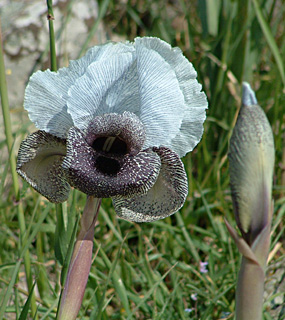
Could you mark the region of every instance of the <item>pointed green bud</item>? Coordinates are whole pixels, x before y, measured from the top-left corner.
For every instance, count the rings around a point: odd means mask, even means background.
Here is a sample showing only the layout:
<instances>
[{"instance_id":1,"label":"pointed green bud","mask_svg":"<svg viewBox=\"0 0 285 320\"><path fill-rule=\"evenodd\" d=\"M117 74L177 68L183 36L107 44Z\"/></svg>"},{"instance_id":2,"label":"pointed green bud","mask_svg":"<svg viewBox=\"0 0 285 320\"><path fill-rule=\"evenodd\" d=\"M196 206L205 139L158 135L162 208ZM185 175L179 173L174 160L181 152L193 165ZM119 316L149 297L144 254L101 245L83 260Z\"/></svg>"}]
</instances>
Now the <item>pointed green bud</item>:
<instances>
[{"instance_id":1,"label":"pointed green bud","mask_svg":"<svg viewBox=\"0 0 285 320\"><path fill-rule=\"evenodd\" d=\"M229 162L230 180L234 210L237 223L244 239L251 245L262 229L266 226L270 219L271 211L271 196L274 162L274 142L271 128L267 118L263 110L257 103L256 96L248 83L243 83L242 106L230 141L229 154Z\"/></svg>"}]
</instances>

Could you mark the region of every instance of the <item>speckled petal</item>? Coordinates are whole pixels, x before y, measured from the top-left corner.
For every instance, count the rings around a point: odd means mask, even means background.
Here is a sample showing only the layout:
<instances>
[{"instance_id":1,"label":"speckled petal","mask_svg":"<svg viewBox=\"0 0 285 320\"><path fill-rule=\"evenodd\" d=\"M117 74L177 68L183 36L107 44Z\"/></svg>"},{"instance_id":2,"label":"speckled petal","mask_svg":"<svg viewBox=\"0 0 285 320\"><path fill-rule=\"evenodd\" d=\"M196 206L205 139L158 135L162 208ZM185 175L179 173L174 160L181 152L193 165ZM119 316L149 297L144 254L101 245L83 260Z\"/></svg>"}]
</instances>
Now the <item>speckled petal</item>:
<instances>
[{"instance_id":1,"label":"speckled petal","mask_svg":"<svg viewBox=\"0 0 285 320\"><path fill-rule=\"evenodd\" d=\"M149 222L164 218L174 213L180 209L184 203L188 192L188 187L187 178L183 164L178 155L169 149L164 147L154 148L153 149L159 156L161 160L161 169L157 180L153 187L144 195L135 196L128 199L121 197L113 197L113 201L116 213L123 219L139 222Z\"/></svg>"},{"instance_id":2,"label":"speckled petal","mask_svg":"<svg viewBox=\"0 0 285 320\"><path fill-rule=\"evenodd\" d=\"M134 114L129 112L125 112L122 114L110 113L95 117L89 125L87 129L85 138L88 144L92 146L96 138L109 136L118 137L126 143L127 147L127 152L132 155L136 155L141 150L145 140L145 131L143 126L139 118Z\"/></svg>"},{"instance_id":3,"label":"speckled petal","mask_svg":"<svg viewBox=\"0 0 285 320\"><path fill-rule=\"evenodd\" d=\"M26 89L24 106L27 111L32 122L40 129L62 138L66 138L67 133L70 127L74 125L72 118L67 111L68 90L75 82L79 78L85 73L87 68L95 61L101 61L102 65L107 60L114 55L123 53L134 52L133 46L129 44L117 43L109 43L104 45L91 48L84 57L78 60L70 61L69 67L59 69L58 72L52 72L49 70L36 72L30 79L29 83ZM84 109L84 104L79 107Z\"/></svg>"},{"instance_id":4,"label":"speckled petal","mask_svg":"<svg viewBox=\"0 0 285 320\"><path fill-rule=\"evenodd\" d=\"M66 154L66 147L65 140L56 137L43 131L38 131L31 134L21 143L18 155L17 164L17 172L37 191L47 198L49 201L57 203L67 200L70 189L69 185L65 179L61 166L63 158Z\"/></svg>"},{"instance_id":5,"label":"speckled petal","mask_svg":"<svg viewBox=\"0 0 285 320\"><path fill-rule=\"evenodd\" d=\"M107 158L98 153L85 141L83 133L79 129L74 127L69 130L67 141L67 155L63 163L63 167L66 173L67 178L70 184L74 187L89 195L92 195L99 198L105 198L120 195L127 197L136 194L146 193L154 184L158 176L161 162L159 156L151 150L146 150L137 154L136 156L126 155L118 157ZM100 170L100 164L105 161L110 162L110 166L118 166L114 173L105 173Z\"/></svg>"}]
</instances>

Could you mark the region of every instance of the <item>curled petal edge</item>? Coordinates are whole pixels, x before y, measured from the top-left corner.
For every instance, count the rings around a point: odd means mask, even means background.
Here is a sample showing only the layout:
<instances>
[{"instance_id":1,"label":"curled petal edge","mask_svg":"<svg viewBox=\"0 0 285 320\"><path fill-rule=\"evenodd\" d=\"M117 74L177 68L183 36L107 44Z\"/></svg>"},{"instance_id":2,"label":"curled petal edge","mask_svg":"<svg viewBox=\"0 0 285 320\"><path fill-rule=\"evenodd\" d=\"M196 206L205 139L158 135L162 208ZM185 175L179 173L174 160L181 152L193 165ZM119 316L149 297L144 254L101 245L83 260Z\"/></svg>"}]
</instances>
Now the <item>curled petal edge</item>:
<instances>
[{"instance_id":1,"label":"curled petal edge","mask_svg":"<svg viewBox=\"0 0 285 320\"><path fill-rule=\"evenodd\" d=\"M127 199L123 197L114 197L112 198L116 212L120 218L136 222L149 222L162 219L175 213L183 206L188 192L188 185L187 178L182 161L176 153L165 147L161 147L159 148L153 148L153 151L157 153L161 160L161 167L159 175L154 185L146 194L132 197Z\"/></svg>"},{"instance_id":2,"label":"curled petal edge","mask_svg":"<svg viewBox=\"0 0 285 320\"><path fill-rule=\"evenodd\" d=\"M65 179L63 171L61 167L62 161L66 154L66 144L65 140L54 136L44 131L40 130L31 134L21 143L18 155L16 170L18 174L28 182L34 189L47 198L50 202L58 203L66 201L68 197L70 189L70 186Z\"/></svg>"}]
</instances>

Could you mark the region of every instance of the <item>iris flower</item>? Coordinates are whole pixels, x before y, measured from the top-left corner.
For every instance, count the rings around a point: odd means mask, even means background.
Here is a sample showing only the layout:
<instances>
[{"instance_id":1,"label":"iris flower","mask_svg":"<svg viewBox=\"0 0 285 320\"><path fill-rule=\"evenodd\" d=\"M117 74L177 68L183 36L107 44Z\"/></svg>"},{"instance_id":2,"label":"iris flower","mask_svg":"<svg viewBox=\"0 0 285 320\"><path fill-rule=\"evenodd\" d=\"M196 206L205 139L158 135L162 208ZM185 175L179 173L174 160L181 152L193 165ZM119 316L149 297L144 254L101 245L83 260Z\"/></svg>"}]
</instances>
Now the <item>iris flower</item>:
<instances>
[{"instance_id":1,"label":"iris flower","mask_svg":"<svg viewBox=\"0 0 285 320\"><path fill-rule=\"evenodd\" d=\"M165 42L157 38L136 38L134 42L118 43L109 43L91 48L84 57L70 62L69 66L56 72L46 71L38 71L31 77L25 93L24 107L28 112L31 120L39 130L29 135L21 144L17 164L17 172L36 190L52 202L58 203L67 200L71 186L88 195L98 198L112 198L115 210L119 217L129 220L139 222L153 221L170 215L179 210L185 201L188 191L187 178L183 164L180 158L192 150L201 139L207 104L206 97L196 79L197 75L195 69L178 48L173 48Z\"/></svg>"}]
</instances>

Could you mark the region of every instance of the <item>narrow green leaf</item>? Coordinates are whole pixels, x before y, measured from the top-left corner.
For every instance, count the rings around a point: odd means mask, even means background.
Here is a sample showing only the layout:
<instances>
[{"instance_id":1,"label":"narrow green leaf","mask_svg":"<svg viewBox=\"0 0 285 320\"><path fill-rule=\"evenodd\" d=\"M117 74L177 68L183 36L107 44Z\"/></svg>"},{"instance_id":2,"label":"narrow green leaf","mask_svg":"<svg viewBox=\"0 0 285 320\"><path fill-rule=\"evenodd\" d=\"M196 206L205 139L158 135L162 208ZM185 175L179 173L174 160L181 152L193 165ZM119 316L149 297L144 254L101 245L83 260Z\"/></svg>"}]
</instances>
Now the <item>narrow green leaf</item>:
<instances>
[{"instance_id":1,"label":"narrow green leaf","mask_svg":"<svg viewBox=\"0 0 285 320\"><path fill-rule=\"evenodd\" d=\"M65 256L66 256L67 251L68 247L68 243L66 225L65 211L63 205L64 204L56 204L56 214L57 220L55 234L55 243L54 248L55 252L55 256L58 262L62 265L63 265Z\"/></svg>"},{"instance_id":2,"label":"narrow green leaf","mask_svg":"<svg viewBox=\"0 0 285 320\"><path fill-rule=\"evenodd\" d=\"M262 13L258 0L252 0L254 5L257 18L259 22L261 28L268 44L276 61L278 68L283 84L284 87L285 85L285 76L283 63L282 58L279 52L279 50L273 36L270 28Z\"/></svg>"},{"instance_id":3,"label":"narrow green leaf","mask_svg":"<svg viewBox=\"0 0 285 320\"><path fill-rule=\"evenodd\" d=\"M87 37L80 51L79 56L79 57L85 52L87 47L89 43L93 37L99 26L101 21L103 18L108 8L110 1L111 0L104 0L101 2L99 2L100 4L98 16L96 19L94 24L89 32Z\"/></svg>"},{"instance_id":4,"label":"narrow green leaf","mask_svg":"<svg viewBox=\"0 0 285 320\"><path fill-rule=\"evenodd\" d=\"M3 299L0 309L0 319L4 319L4 315L6 308L6 306L11 296L13 291L13 287L16 281L19 270L21 263L21 261L20 258L15 266L12 276Z\"/></svg>"},{"instance_id":5,"label":"narrow green leaf","mask_svg":"<svg viewBox=\"0 0 285 320\"><path fill-rule=\"evenodd\" d=\"M207 15L207 19L208 31L211 36L217 36L219 23L220 10L221 4L221 0L206 0Z\"/></svg>"},{"instance_id":6,"label":"narrow green leaf","mask_svg":"<svg viewBox=\"0 0 285 320\"><path fill-rule=\"evenodd\" d=\"M68 267L70 263L74 246L75 241L79 223L80 216L79 218L79 215L74 225L73 233L72 233L69 244L68 249L66 253L62 268L61 275L61 285L64 286L68 269Z\"/></svg>"},{"instance_id":7,"label":"narrow green leaf","mask_svg":"<svg viewBox=\"0 0 285 320\"><path fill-rule=\"evenodd\" d=\"M30 305L32 300L34 288L36 284L36 282L34 282L34 283L29 294L28 299L27 299L25 304L20 315L19 320L23 320L27 319L29 311Z\"/></svg>"}]
</instances>

